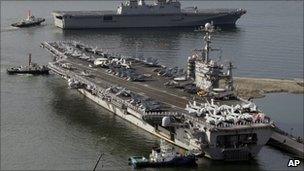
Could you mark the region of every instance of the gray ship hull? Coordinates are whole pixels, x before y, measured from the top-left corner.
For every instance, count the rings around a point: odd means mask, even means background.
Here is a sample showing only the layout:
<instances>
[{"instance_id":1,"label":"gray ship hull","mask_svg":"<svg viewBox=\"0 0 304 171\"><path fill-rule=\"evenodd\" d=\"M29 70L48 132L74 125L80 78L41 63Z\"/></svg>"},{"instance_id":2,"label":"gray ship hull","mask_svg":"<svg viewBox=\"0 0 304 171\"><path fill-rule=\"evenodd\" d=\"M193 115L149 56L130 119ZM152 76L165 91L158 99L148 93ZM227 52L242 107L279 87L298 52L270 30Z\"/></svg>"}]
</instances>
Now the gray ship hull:
<instances>
[{"instance_id":1,"label":"gray ship hull","mask_svg":"<svg viewBox=\"0 0 304 171\"><path fill-rule=\"evenodd\" d=\"M212 21L214 25L223 26L235 26L236 21L247 12L244 10L221 10L216 12L212 11L202 11L198 13L190 13L168 14L141 15L119 15L112 11L93 11L89 12L73 11L57 11L53 12L54 20L56 26L63 29L84 29L107 28L144 28L167 27L192 27L201 26L208 22Z\"/></svg>"},{"instance_id":2,"label":"gray ship hull","mask_svg":"<svg viewBox=\"0 0 304 171\"><path fill-rule=\"evenodd\" d=\"M46 20L43 18L38 18L34 21L19 22L11 24L11 26L16 27L30 27L39 25Z\"/></svg>"}]
</instances>

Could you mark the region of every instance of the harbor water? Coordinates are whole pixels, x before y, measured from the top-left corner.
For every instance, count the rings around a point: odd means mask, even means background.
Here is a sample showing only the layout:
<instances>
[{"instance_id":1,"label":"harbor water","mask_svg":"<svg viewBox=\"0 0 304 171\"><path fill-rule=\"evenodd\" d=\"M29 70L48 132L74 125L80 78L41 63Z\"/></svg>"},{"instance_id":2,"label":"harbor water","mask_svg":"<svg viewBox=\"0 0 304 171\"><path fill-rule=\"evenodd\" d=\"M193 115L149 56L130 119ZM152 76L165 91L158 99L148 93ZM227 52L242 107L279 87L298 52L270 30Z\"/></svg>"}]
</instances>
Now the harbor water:
<instances>
[{"instance_id":1,"label":"harbor water","mask_svg":"<svg viewBox=\"0 0 304 171\"><path fill-rule=\"evenodd\" d=\"M122 1L24 1L3 1L1 5L1 170L40 170L44 169L69 170L92 170L99 154L103 154L98 169L113 170L129 170L127 159L133 155L148 155L152 147L158 145L158 139L150 134L105 110L76 91L68 88L64 80L54 75L44 76L19 75L15 76L6 75L6 68L27 63L27 53L32 53L32 61L41 64L46 64L53 58L39 46L42 41L76 40L92 45L108 49L109 51L134 56L152 57L158 58L164 65L186 67L186 60L192 49L201 48L203 34L192 29L174 29L170 28L152 29L68 30L64 31L55 27L51 16L52 10L105 10L114 9ZM237 28L219 31L215 36L214 44L223 49L222 58L226 60L231 60L237 67L234 72L236 76L276 78L292 79L297 78L303 78L303 1L198 1L182 1L183 7L196 5L200 8L245 8L248 12L237 23ZM264 98L255 100L262 110L270 116L284 130L297 136L303 136L303 95L282 93L268 95ZM295 170L302 168L287 168L287 161L294 156L268 146L264 146L256 159L246 162L229 163L200 159L198 167L189 170ZM46 24L36 27L21 29L13 28L8 25L25 16L29 9L35 16L46 18ZM163 170L185 170L176 168L169 168Z\"/></svg>"}]
</instances>

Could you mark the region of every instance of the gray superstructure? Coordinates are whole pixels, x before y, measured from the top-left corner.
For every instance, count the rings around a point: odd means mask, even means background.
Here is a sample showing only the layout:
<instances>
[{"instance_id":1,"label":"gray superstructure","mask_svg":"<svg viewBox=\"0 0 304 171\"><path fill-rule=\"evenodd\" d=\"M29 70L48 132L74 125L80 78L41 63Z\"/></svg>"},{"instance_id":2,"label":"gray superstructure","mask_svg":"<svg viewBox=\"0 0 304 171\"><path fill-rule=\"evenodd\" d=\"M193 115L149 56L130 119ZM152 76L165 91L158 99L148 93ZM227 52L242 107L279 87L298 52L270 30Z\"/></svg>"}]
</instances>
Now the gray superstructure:
<instances>
[{"instance_id":1,"label":"gray superstructure","mask_svg":"<svg viewBox=\"0 0 304 171\"><path fill-rule=\"evenodd\" d=\"M247 12L243 9L197 9L197 7L181 9L181 4L176 0L158 0L153 4L146 4L144 0L131 0L119 5L116 11L53 11L53 14L55 25L63 29L76 29L99 28L120 28L153 27L185 27L200 26L212 21L214 25L234 26L238 18Z\"/></svg>"}]
</instances>

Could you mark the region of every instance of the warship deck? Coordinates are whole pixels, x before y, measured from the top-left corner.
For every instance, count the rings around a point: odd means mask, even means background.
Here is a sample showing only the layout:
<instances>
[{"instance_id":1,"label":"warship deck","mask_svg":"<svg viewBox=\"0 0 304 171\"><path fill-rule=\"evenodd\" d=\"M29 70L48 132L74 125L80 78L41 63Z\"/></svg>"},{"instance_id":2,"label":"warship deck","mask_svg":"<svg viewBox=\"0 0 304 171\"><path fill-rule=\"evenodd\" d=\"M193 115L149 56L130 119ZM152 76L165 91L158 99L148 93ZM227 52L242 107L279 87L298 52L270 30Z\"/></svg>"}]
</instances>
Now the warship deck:
<instances>
[{"instance_id":1,"label":"warship deck","mask_svg":"<svg viewBox=\"0 0 304 171\"><path fill-rule=\"evenodd\" d=\"M196 94L192 94L185 91L181 88L170 87L163 85L174 77L159 76L154 70L159 68L163 68L165 66L152 67L147 66L143 61L131 58L125 58L129 61L133 62L131 66L137 74L146 75L150 75L143 81L138 82L136 81L127 81L125 77L120 77L108 72L108 68L96 67L92 67L93 63L79 58L80 57L72 57L65 54L66 49L51 43L43 42L42 46L52 53L58 60L50 63L50 69L56 72L60 65L66 63L71 65L75 69L71 70L63 69L63 71L58 71L59 75L66 72L66 76L70 78L76 75L79 79L86 79L89 84L100 87L102 90L114 86L121 86L133 92L150 98L163 104L161 110L175 113L177 112L192 120L206 124L209 128L213 128L215 125L209 125L204 117L198 117L191 114L185 109L188 103L193 100L199 103L205 103L210 101L212 97L201 97ZM219 105L234 105L242 103L241 99L234 99L232 100L214 100L215 103ZM92 57L95 59L100 58L101 56L79 48L74 47L86 56ZM235 125L237 129L250 127L250 124L243 123L245 124ZM235 128L228 128L231 126L228 125L224 126L215 126L216 128L221 129L230 130ZM83 71L89 72L91 76L90 77L80 76ZM258 123L257 127L268 127L269 123ZM185 80L183 84L191 83L191 80ZM68 43L68 46L73 46L72 43Z\"/></svg>"},{"instance_id":2,"label":"warship deck","mask_svg":"<svg viewBox=\"0 0 304 171\"><path fill-rule=\"evenodd\" d=\"M146 74L150 76L143 81L139 82L133 81L128 81L125 79L109 73L107 73L107 69L99 67L95 67L93 68L88 65L92 65L92 62L88 62L79 58L67 57L60 63L70 63L75 69L72 71L79 75L83 71L89 71L92 77L86 77L96 84L105 88L110 87L106 85L112 85L123 86L129 90L146 96L175 108L180 108L178 109L184 110L189 100L194 100L198 102L205 102L207 98L203 98L195 94L191 94L183 91L183 89L164 86L165 83L169 81L173 77L165 77L157 75L153 70L159 67L147 67L144 63L140 61L132 60L132 68L139 74ZM227 100L225 101L217 101L218 103L225 104L229 104L240 103L240 100ZM93 56L96 58L101 57L88 52L81 51L88 56ZM190 81L181 81L186 84ZM47 46L51 46L45 43L43 43Z\"/></svg>"},{"instance_id":3,"label":"warship deck","mask_svg":"<svg viewBox=\"0 0 304 171\"><path fill-rule=\"evenodd\" d=\"M68 16L77 17L95 16L114 15L152 15L150 14L116 14L118 13L114 10L95 11L59 11L57 10L52 12L53 14L58 15L64 16L64 15ZM209 15L213 15L233 13L237 11L239 11L240 10L235 8L227 9L222 8L218 8L216 9L200 9L196 12L188 10L182 10L181 13L167 14L165 15L176 15L189 14L198 15L202 14L204 15L208 14ZM151 14L154 15L164 15L162 14Z\"/></svg>"}]
</instances>

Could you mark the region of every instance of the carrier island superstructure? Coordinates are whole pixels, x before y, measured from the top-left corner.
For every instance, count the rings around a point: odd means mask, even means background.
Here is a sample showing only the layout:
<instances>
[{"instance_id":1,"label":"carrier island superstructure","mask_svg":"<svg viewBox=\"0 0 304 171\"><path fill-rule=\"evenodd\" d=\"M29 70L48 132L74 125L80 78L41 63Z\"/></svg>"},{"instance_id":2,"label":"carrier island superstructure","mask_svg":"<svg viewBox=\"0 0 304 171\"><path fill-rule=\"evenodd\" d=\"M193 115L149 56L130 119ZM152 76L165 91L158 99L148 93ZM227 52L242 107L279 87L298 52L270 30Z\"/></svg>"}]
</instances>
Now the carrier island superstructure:
<instances>
[{"instance_id":1,"label":"carrier island superstructure","mask_svg":"<svg viewBox=\"0 0 304 171\"><path fill-rule=\"evenodd\" d=\"M65 29L76 29L99 28L111 28L154 27L180 27L201 26L208 22L213 21L214 25L230 26L234 26L236 22L242 15L246 13L246 10L242 9L199 9L196 7L189 7L182 10L181 5L177 0L155 0L154 4L146 4L145 0L131 0L119 5L116 11L53 11L54 22L56 26Z\"/></svg>"},{"instance_id":2,"label":"carrier island superstructure","mask_svg":"<svg viewBox=\"0 0 304 171\"><path fill-rule=\"evenodd\" d=\"M227 66L210 57L210 52L217 49L210 47L211 41L212 26L206 25L205 47L199 50L194 51L193 55L188 59L188 67L187 72L179 68L160 65L157 60L153 59L134 58L107 52L106 50L90 47L77 41L43 42L41 46L54 55L54 61L48 64L51 71L67 80L69 87L74 88L98 104L122 118L143 129L165 140L183 148L216 160L245 160L256 156L269 139L272 133L273 127L271 120L256 107L255 103L237 97L234 93L232 73L233 67L231 63Z\"/></svg>"}]
</instances>

